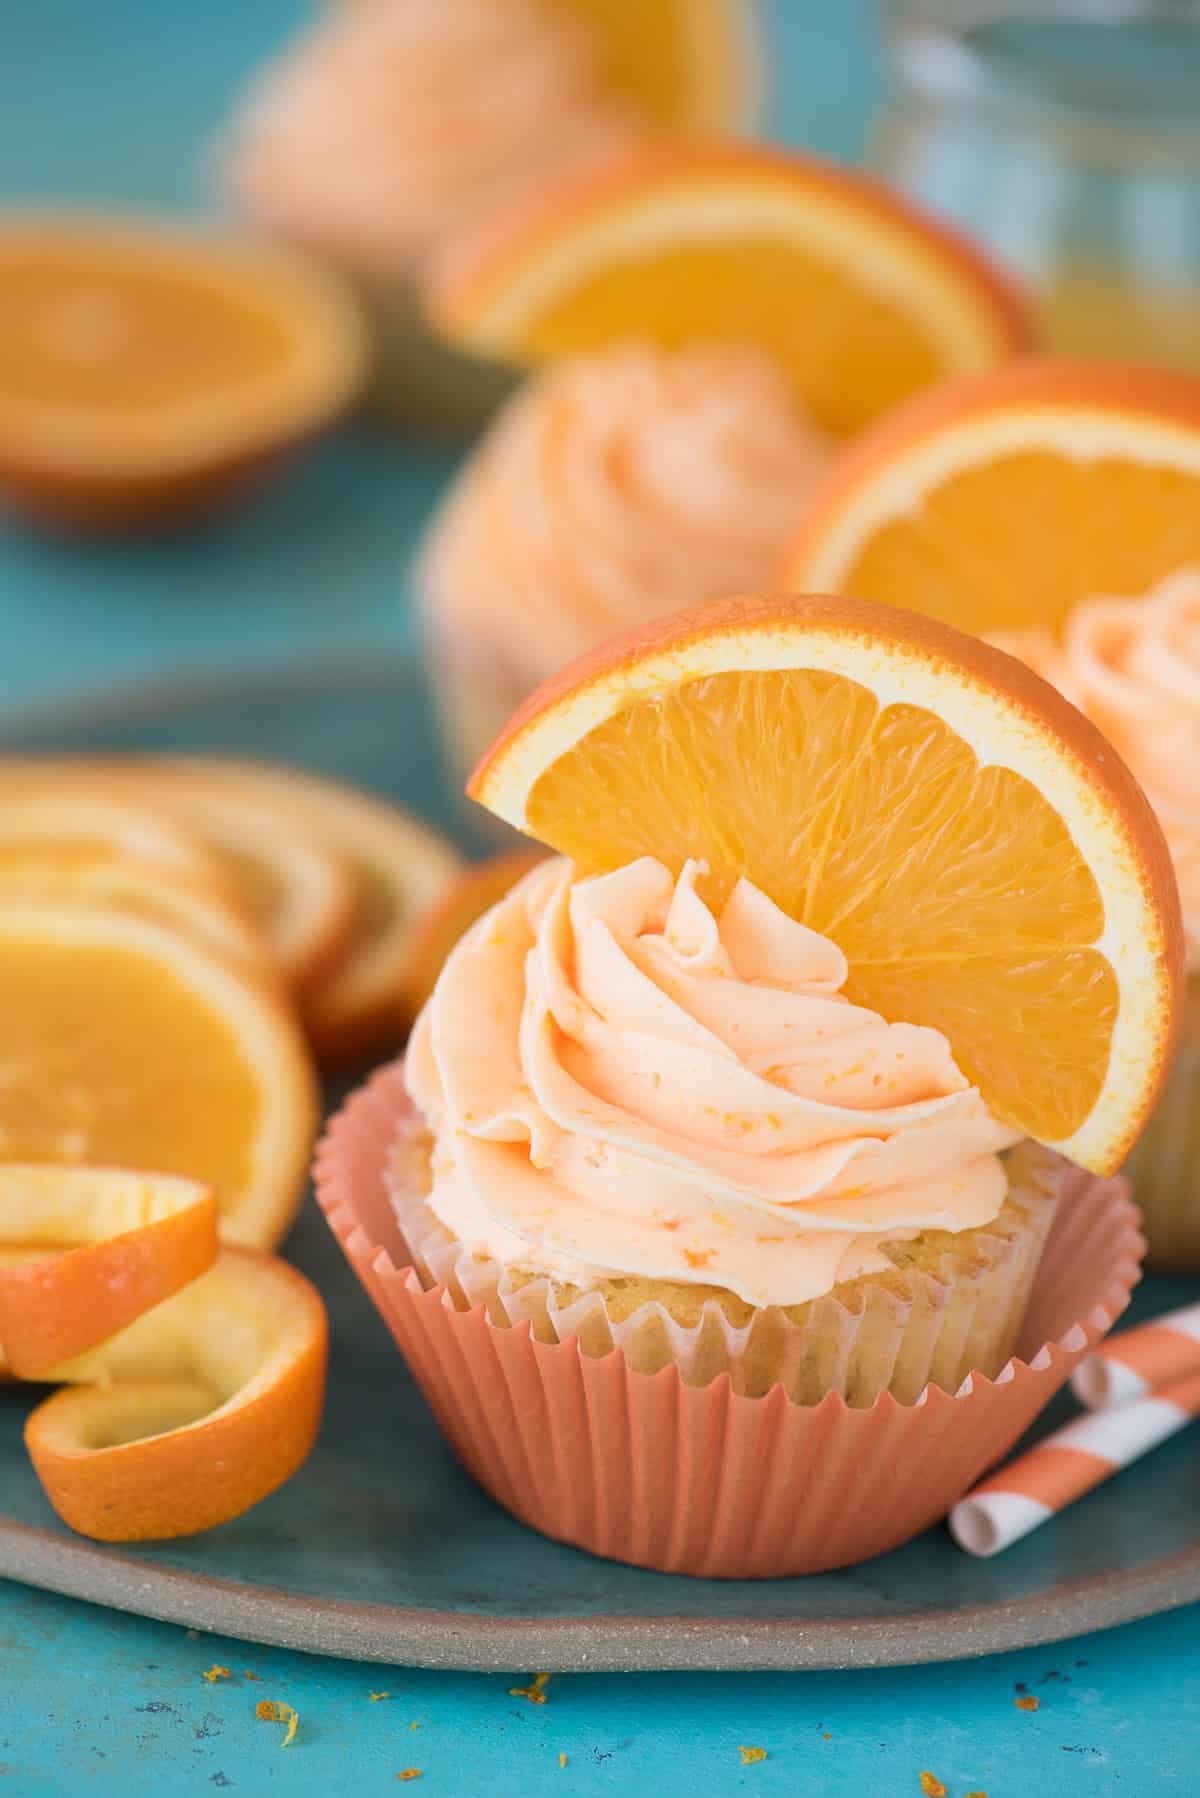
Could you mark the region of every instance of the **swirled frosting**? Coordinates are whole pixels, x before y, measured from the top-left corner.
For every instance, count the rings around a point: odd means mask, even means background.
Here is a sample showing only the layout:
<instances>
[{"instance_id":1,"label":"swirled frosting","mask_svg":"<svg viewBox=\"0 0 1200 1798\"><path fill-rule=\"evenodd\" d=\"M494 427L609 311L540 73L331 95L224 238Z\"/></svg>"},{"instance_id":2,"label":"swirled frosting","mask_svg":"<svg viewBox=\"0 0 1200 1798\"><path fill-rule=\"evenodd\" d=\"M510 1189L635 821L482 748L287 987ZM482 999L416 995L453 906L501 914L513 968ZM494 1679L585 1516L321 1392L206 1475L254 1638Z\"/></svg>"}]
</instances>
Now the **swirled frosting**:
<instances>
[{"instance_id":1,"label":"swirled frosting","mask_svg":"<svg viewBox=\"0 0 1200 1798\"><path fill-rule=\"evenodd\" d=\"M528 184L628 139L634 124L599 97L588 38L577 22L533 0L359 0L327 9L327 16L259 77L230 133L224 161L228 183L243 207L274 229L373 269L407 274L425 252Z\"/></svg>"},{"instance_id":2,"label":"swirled frosting","mask_svg":"<svg viewBox=\"0 0 1200 1798\"><path fill-rule=\"evenodd\" d=\"M1140 598L1100 597L1081 603L1068 618L1060 646L1046 631L1010 632L993 639L1051 681L1104 732L1142 785L1159 818L1170 848L1181 893L1190 970L1200 969L1200 569L1182 569Z\"/></svg>"},{"instance_id":3,"label":"swirled frosting","mask_svg":"<svg viewBox=\"0 0 1200 1798\"><path fill-rule=\"evenodd\" d=\"M768 583L799 501L826 461L826 442L798 414L783 377L766 355L747 345L699 343L674 351L633 343L562 361L526 383L498 417L449 494L424 549L420 582L432 620L491 635L503 626L503 647L531 686L605 636L658 613Z\"/></svg>"},{"instance_id":4,"label":"swirled frosting","mask_svg":"<svg viewBox=\"0 0 1200 1798\"><path fill-rule=\"evenodd\" d=\"M932 1228L956 1231L991 1222L1004 1202L1007 1180L997 1152L1015 1141L960 1073L940 1032L885 1020L845 999L846 961L834 944L784 914L761 891L743 879L717 917L700 894L701 865L690 862L677 879L658 861L644 857L611 874L576 881L571 864L555 860L536 870L468 933L448 962L413 1034L406 1066L410 1094L434 1133L431 1209L470 1252L579 1284L621 1275L725 1287L754 1305L803 1303L848 1278L889 1267L878 1245Z\"/></svg>"}]
</instances>

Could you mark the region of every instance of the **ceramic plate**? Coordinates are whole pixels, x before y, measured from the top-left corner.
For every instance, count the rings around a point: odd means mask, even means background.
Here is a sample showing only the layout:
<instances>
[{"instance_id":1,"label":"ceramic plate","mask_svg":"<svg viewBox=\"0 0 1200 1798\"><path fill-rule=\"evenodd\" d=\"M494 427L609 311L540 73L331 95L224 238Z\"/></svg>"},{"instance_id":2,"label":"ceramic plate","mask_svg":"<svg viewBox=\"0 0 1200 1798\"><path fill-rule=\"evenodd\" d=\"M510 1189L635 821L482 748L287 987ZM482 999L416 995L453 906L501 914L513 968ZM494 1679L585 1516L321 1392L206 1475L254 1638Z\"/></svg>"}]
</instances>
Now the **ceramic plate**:
<instances>
[{"instance_id":1,"label":"ceramic plate","mask_svg":"<svg viewBox=\"0 0 1200 1798\"><path fill-rule=\"evenodd\" d=\"M0 1574L147 1615L250 1639L349 1657L465 1669L819 1668L946 1659L1049 1641L1156 1612L1200 1597L1200 1429L1183 1435L993 1562L963 1556L940 1527L902 1550L861 1567L823 1576L763 1583L706 1582L627 1569L537 1537L496 1508L453 1462L380 1322L311 1202L288 1249L325 1292L332 1313L333 1355L327 1418L316 1453L285 1489L235 1523L194 1539L117 1551L73 1537L46 1506L21 1446L21 1425L30 1400L19 1387L0 1395ZM426 693L411 663L374 661L172 685L10 720L0 731L0 748L218 748L292 760L363 782L446 824L452 812L434 756ZM1196 1283L1149 1281L1138 1295L1135 1315L1199 1296ZM1049 1421L1072 1408L1061 1398Z\"/></svg>"}]
</instances>

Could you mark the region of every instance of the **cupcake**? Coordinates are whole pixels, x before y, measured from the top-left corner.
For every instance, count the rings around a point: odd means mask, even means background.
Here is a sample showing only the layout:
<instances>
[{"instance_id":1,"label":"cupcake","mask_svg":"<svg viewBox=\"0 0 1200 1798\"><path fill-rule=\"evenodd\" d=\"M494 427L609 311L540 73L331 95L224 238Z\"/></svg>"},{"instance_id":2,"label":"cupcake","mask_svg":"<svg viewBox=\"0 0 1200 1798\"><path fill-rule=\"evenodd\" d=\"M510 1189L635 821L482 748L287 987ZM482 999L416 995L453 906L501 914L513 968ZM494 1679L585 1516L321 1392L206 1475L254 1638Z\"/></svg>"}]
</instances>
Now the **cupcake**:
<instances>
[{"instance_id":1,"label":"cupcake","mask_svg":"<svg viewBox=\"0 0 1200 1798\"><path fill-rule=\"evenodd\" d=\"M263 228L326 255L357 283L376 331L378 411L402 422L457 432L475 427L510 385L507 371L442 346L424 328L415 296L423 265L539 179L596 160L636 135L676 123L730 123L749 114L753 17L746 3L711 12L710 24L726 33L718 68L688 40L704 23L684 9L657 44L639 48L634 16L587 19L586 9L531 0L358 0L333 7L256 79L227 133L222 159L226 187L240 209Z\"/></svg>"},{"instance_id":2,"label":"cupcake","mask_svg":"<svg viewBox=\"0 0 1200 1798\"><path fill-rule=\"evenodd\" d=\"M596 1551L668 1569L740 1575L810 1571L879 1553L929 1524L1004 1452L1120 1308L1136 1270L1138 1239L1123 1190L1075 1170L1045 1142L1104 1172L1120 1160L1151 1106L1171 1047L1181 959L1178 901L1161 832L1134 781L1083 717L1008 656L892 608L828 599L721 602L621 636L541 688L495 743L471 784L474 797L558 850L469 930L445 964L400 1066L380 1074L333 1127L318 1164L318 1197L469 1471L524 1520Z\"/></svg>"},{"instance_id":3,"label":"cupcake","mask_svg":"<svg viewBox=\"0 0 1200 1798\"><path fill-rule=\"evenodd\" d=\"M1029 324L1019 294L968 247L868 182L810 158L753 145L634 144L598 168L545 182L439 261L426 282L428 314L448 344L529 368L528 380L456 478L419 558L416 582L453 769L464 777L511 709L559 666L615 632L680 605L770 583L797 513L839 444L907 393L961 369L985 367L1028 344Z\"/></svg>"},{"instance_id":4,"label":"cupcake","mask_svg":"<svg viewBox=\"0 0 1200 1798\"><path fill-rule=\"evenodd\" d=\"M1156 811L1170 849L1181 896L1188 974L1180 1047L1158 1105L1128 1163L1153 1263L1164 1269L1200 1268L1200 570L1181 570L1139 598L1100 597L1078 605L1065 622L1061 643L1048 631L1013 631L994 638L1053 682L1101 728L1135 774Z\"/></svg>"},{"instance_id":5,"label":"cupcake","mask_svg":"<svg viewBox=\"0 0 1200 1798\"><path fill-rule=\"evenodd\" d=\"M513 396L476 448L431 525L419 560L416 587L449 759L461 783L519 703L557 668L597 642L662 610L766 582L801 494L826 461L826 438L796 408L777 364L751 345L699 343L672 350L634 341L553 364Z\"/></svg>"}]
</instances>

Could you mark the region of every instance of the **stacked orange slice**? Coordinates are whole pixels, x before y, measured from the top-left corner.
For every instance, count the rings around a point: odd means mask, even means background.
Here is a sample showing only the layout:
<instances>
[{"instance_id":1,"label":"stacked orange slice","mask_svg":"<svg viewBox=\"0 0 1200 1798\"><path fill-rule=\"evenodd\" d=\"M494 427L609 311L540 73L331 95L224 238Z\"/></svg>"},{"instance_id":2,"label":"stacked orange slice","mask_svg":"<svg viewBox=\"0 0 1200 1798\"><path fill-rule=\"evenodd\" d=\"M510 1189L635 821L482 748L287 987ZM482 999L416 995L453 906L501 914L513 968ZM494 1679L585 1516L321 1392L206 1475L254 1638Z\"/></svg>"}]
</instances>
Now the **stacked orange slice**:
<instances>
[{"instance_id":1,"label":"stacked orange slice","mask_svg":"<svg viewBox=\"0 0 1200 1798\"><path fill-rule=\"evenodd\" d=\"M1183 973L1182 919L1167 847L1142 792L1091 725L1045 682L1004 653L928 619L869 602L786 598L738 600L658 621L585 657L531 697L476 770L469 791L504 820L597 872L651 854L678 870L689 857L704 858L714 900L744 874L801 921L835 940L849 961L848 996L890 1019L939 1027L995 1115L1101 1173L1118 1168L1148 1115L1172 1052Z\"/></svg>"}]
</instances>

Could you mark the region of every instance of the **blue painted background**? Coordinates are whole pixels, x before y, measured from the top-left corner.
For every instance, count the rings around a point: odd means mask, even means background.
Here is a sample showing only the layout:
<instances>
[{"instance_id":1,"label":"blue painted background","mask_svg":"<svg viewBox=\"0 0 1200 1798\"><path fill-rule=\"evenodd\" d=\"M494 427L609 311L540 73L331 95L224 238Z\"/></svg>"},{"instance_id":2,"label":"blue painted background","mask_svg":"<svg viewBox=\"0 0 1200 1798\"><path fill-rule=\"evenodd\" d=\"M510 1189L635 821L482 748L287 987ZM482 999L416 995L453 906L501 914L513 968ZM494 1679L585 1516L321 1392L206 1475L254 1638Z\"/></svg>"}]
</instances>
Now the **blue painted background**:
<instances>
[{"instance_id":1,"label":"blue painted background","mask_svg":"<svg viewBox=\"0 0 1200 1798\"><path fill-rule=\"evenodd\" d=\"M488 1793L493 1798L583 1793L919 1794L919 1771L933 1770L953 1798L981 1790L992 1798L1195 1790L1200 1747L1200 1650L1195 1609L1084 1641L970 1664L913 1670L790 1676L564 1676L551 1682L545 1707L507 1696L511 1679L417 1673L317 1660L203 1637L0 1585L0 1791L36 1798L86 1791L137 1798L144 1793L396 1791L395 1773L419 1765L418 1793ZM48 543L0 525L0 703L6 715L48 697L175 669L224 667L404 641L403 560L453 460L348 432L302 465L254 509L172 541L102 549ZM0 11L0 199L48 197L198 207L206 196L195 153L245 70L296 18L294 0L10 0ZM778 133L841 158L861 156L879 91L878 55L866 0L774 0ZM294 1747L280 1750L281 1727L253 1718L262 1695L294 1703L303 1721ZM1033 1715L1013 1706L1018 1681L1041 1699ZM200 1675L216 1660L239 1676L210 1686ZM768 1760L742 1768L739 1744L765 1746Z\"/></svg>"}]
</instances>

